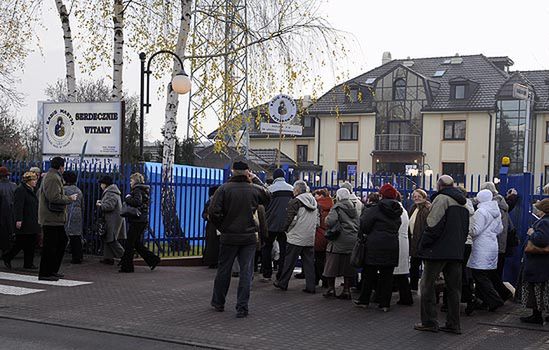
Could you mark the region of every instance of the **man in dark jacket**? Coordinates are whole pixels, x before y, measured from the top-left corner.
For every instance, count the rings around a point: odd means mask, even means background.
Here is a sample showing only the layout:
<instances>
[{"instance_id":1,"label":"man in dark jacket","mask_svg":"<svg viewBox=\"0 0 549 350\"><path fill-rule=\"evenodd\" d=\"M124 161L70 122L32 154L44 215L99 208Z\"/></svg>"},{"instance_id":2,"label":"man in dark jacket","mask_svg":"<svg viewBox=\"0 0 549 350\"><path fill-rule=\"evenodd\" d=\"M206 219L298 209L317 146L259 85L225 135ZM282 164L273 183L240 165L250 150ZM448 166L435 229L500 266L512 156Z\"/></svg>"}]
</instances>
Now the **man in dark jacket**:
<instances>
[{"instance_id":1,"label":"man in dark jacket","mask_svg":"<svg viewBox=\"0 0 549 350\"><path fill-rule=\"evenodd\" d=\"M5 253L10 247L10 238L14 235L15 231L14 202L14 195L17 185L9 180L9 170L5 167L0 167L0 249Z\"/></svg>"},{"instance_id":2,"label":"man in dark jacket","mask_svg":"<svg viewBox=\"0 0 549 350\"><path fill-rule=\"evenodd\" d=\"M449 175L442 175L437 182L438 192L433 195L431 209L427 221L427 227L420 240L418 248L418 256L424 260L424 270L421 282L421 322L415 325L415 330L435 332L443 331L457 334L461 334L459 314L459 306L461 297L462 279L462 265L466 241L469 229L469 212L465 205L467 201L462 192L454 186L454 180ZM446 325L439 328L435 303L435 281L442 271L448 294L448 309Z\"/></svg>"},{"instance_id":3,"label":"man in dark jacket","mask_svg":"<svg viewBox=\"0 0 549 350\"><path fill-rule=\"evenodd\" d=\"M42 226L44 237L41 262L40 261L39 278L41 280L55 281L64 276L58 273L63 257L66 246L68 241L65 230L65 224L67 220L67 213L66 206L71 203L77 200L78 195L74 194L70 196L65 195L62 176L64 169L65 160L60 157L54 157L51 161L50 168L43 180L39 193L39 212L38 214L39 222Z\"/></svg>"},{"instance_id":4,"label":"man in dark jacket","mask_svg":"<svg viewBox=\"0 0 549 350\"><path fill-rule=\"evenodd\" d=\"M285 223L287 215L288 202L293 198L293 186L289 184L285 181L285 172L281 169L276 169L273 173L273 184L268 187L271 194L272 199L269 205L266 209L268 228L268 236L262 248L262 262L263 282L270 282L273 270L271 252L272 254L273 244L275 239L278 241L280 249L279 267L276 277L278 281L284 268L284 263L286 252L286 242Z\"/></svg>"},{"instance_id":5,"label":"man in dark jacket","mask_svg":"<svg viewBox=\"0 0 549 350\"><path fill-rule=\"evenodd\" d=\"M220 250L217 274L215 279L211 304L216 311L224 311L227 291L230 285L231 271L234 260L238 257L240 272L236 309L238 318L248 317L248 304L253 274L253 265L259 229L259 221L257 210L259 205L267 206L270 200L270 194L259 179L249 171L249 167L246 163L239 161L233 164L232 177L216 191L211 201L208 214L211 221L221 233L220 238Z\"/></svg>"}]
</instances>

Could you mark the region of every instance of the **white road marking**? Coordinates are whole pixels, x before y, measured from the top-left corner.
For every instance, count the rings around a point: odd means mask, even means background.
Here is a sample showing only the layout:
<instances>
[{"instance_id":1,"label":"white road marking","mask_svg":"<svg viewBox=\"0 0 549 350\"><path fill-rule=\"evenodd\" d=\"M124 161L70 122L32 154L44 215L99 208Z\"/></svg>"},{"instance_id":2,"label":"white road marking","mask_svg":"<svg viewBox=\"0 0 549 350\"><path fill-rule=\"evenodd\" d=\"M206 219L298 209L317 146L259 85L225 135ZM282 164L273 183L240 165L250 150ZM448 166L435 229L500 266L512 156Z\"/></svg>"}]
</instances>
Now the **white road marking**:
<instances>
[{"instance_id":1,"label":"white road marking","mask_svg":"<svg viewBox=\"0 0 549 350\"><path fill-rule=\"evenodd\" d=\"M31 294L44 291L43 289L35 289L20 287L5 285L0 285L0 294L8 295L12 295L19 296L24 295Z\"/></svg>"},{"instance_id":2,"label":"white road marking","mask_svg":"<svg viewBox=\"0 0 549 350\"><path fill-rule=\"evenodd\" d=\"M0 280L8 280L12 281L32 283L37 284L57 286L67 287L71 287L83 285L92 284L92 282L86 282L73 280L61 279L57 281L47 281L39 280L37 276L19 274L0 272Z\"/></svg>"}]
</instances>

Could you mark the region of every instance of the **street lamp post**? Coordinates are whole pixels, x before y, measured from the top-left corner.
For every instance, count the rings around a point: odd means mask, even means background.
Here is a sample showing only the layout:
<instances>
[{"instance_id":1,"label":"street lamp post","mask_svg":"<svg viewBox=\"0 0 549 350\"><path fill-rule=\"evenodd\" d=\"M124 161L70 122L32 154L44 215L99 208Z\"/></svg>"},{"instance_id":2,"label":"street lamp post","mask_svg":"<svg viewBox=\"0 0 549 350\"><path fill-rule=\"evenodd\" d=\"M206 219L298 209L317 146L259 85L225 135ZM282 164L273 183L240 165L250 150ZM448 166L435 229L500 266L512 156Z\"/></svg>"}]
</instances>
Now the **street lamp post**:
<instances>
[{"instance_id":1,"label":"street lamp post","mask_svg":"<svg viewBox=\"0 0 549 350\"><path fill-rule=\"evenodd\" d=\"M191 89L191 82L188 76L185 72L182 59L176 53L166 50L161 50L151 55L145 67L146 54L142 51L139 56L141 62L140 91L140 159L143 160L144 138L144 114L149 112L149 108L151 107L150 100L150 76L152 72L150 69L150 65L153 58L160 54L169 54L175 57L179 63L181 68L181 71L173 77L170 85L172 90L179 94L187 94Z\"/></svg>"}]
</instances>

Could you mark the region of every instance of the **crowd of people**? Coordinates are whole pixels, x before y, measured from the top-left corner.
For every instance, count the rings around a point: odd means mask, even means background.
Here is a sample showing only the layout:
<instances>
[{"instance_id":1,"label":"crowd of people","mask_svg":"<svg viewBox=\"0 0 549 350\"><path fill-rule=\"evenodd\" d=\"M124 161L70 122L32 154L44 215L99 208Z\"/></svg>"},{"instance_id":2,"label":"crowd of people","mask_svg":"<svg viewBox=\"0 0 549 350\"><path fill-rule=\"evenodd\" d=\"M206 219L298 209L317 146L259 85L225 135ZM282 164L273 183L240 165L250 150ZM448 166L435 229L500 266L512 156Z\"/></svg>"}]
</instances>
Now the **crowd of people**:
<instances>
[{"instance_id":1,"label":"crowd of people","mask_svg":"<svg viewBox=\"0 0 549 350\"><path fill-rule=\"evenodd\" d=\"M503 283L503 270L506 258L515 252L519 242L509 214L517 203L518 193L512 188L504 198L499 194L494 183L486 181L475 196L470 197L465 189L457 186L451 176L443 175L437 180L437 190L429 197L426 191L418 188L410 196L413 203L409 208L405 208L405 198L389 183L364 198L357 198L350 183L343 183L332 198L328 189L317 189L312 193L306 182L300 180L291 185L287 183L283 169L275 170L271 184L265 186L243 161L233 164L233 176L228 183L212 190L203 217L208 221L206 255L210 267L218 267L211 304L216 311L223 311L230 282L233 263L237 259L240 266L237 308L237 317L247 317L251 284L257 260L261 260L261 282L271 282L276 289L286 292L296 264L301 260L302 271L294 277L306 279L303 292L312 294L322 287L324 297L351 300L353 291L359 294L353 302L356 307L368 307L373 303L386 312L390 310L393 291L399 293L398 305L413 305L413 291L420 295L421 321L413 327L419 331L461 333L460 306L466 303L465 312L468 316L477 311L495 311L514 296L516 290ZM540 218L528 232L528 242L523 261L523 270L516 299L533 310L532 316L520 318L522 322L543 324L543 312L549 312L549 219L549 198L535 204ZM280 245L277 274L273 280L274 244L277 240ZM258 229L263 225L257 214L258 208L265 208L267 229ZM437 302L446 314L446 321L442 326L437 319ZM343 277L342 290L338 293L336 283L337 277ZM262 254L257 254L260 245Z\"/></svg>"},{"instance_id":2,"label":"crowd of people","mask_svg":"<svg viewBox=\"0 0 549 350\"><path fill-rule=\"evenodd\" d=\"M539 218L527 232L520 280L516 292L502 282L505 258L517 252L518 236L509 215L517 203L518 195L512 188L503 198L493 182L484 183L477 194L469 199L466 189L456 186L451 176L443 175L437 180L437 191L430 196L422 189L415 189L409 198L405 198L390 184L383 184L377 191L359 199L350 183L343 183L333 197L328 189L311 190L305 181L299 180L292 185L286 182L286 173L281 169L275 170L270 185L263 184L243 161L233 163L232 175L227 183L211 189L203 214L207 223L204 261L210 268L217 268L211 304L216 311L223 311L232 275L239 275L236 310L238 317L246 317L254 272L261 266L261 282L270 283L279 291L287 291L297 263L301 261L302 272L294 276L305 279L304 293L313 294L322 287L324 297L352 301L356 307L368 307L373 303L385 312L390 311L393 291L399 294L397 304L408 306L414 304L413 291L420 295L421 321L413 327L418 331L461 333L460 304L465 303L467 316L479 310L494 311L513 298L532 310L532 316L520 318L525 323L543 324L549 316L549 198L535 204L535 214ZM77 174L64 170L64 159L55 157L44 175L36 167L23 174L19 185L11 182L8 168L0 167L0 247L4 264L10 270L15 256L22 250L24 254L23 269L38 270L39 280L55 281L63 277L60 267L69 241L72 264L80 264L83 260L82 237L84 210L97 211L98 232L103 242L103 264L113 265L118 258L121 274L134 272L133 259L136 250L152 270L161 262L142 242L149 220L150 190L142 174L136 173L130 176L130 192L124 196L112 177L105 175L97 182L103 192L93 208L84 208L83 194L77 185ZM447 312L445 325L439 325L436 305L441 294L440 310ZM40 267L33 265L36 244L42 247ZM337 277L343 277L341 292L336 284ZM407 208L410 199L414 204Z\"/></svg>"},{"instance_id":3,"label":"crowd of people","mask_svg":"<svg viewBox=\"0 0 549 350\"><path fill-rule=\"evenodd\" d=\"M101 197L95 204L95 208L84 208L84 195L77 185L77 173L65 170L65 160L58 156L51 160L49 170L42 175L39 168L33 167L23 174L19 185L10 181L10 171L5 167L0 167L0 243L1 257L6 268L12 270L12 261L22 249L24 256L23 268L32 271L38 270L38 280L56 281L64 277L60 270L64 255L70 241L71 264L81 264L83 260L83 224L84 210L95 210L97 214L97 232L101 237L103 245L103 258L100 262L109 265L115 265L115 258L120 258L119 273L134 273L133 259L135 250L142 257L152 270L160 263L160 258L147 249L143 244L143 236L149 221L149 186L145 184L143 175L138 173L132 174L130 178L130 192L124 197L110 175L103 176L98 183L102 191ZM34 266L34 256L37 246L41 248L40 267ZM127 221L129 228L125 230Z\"/></svg>"}]
</instances>

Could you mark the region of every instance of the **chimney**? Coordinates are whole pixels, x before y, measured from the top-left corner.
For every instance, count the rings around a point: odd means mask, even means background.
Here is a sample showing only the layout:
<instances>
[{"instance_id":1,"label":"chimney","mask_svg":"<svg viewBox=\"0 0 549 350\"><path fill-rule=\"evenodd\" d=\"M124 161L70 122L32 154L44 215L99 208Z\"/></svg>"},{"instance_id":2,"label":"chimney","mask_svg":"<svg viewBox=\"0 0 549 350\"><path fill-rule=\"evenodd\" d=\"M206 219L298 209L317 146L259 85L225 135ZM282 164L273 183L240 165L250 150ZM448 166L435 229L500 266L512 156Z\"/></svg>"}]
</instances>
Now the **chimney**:
<instances>
[{"instance_id":1,"label":"chimney","mask_svg":"<svg viewBox=\"0 0 549 350\"><path fill-rule=\"evenodd\" d=\"M388 51L387 51L383 53L382 58L382 65L383 65L391 61L392 61L391 53Z\"/></svg>"}]
</instances>

